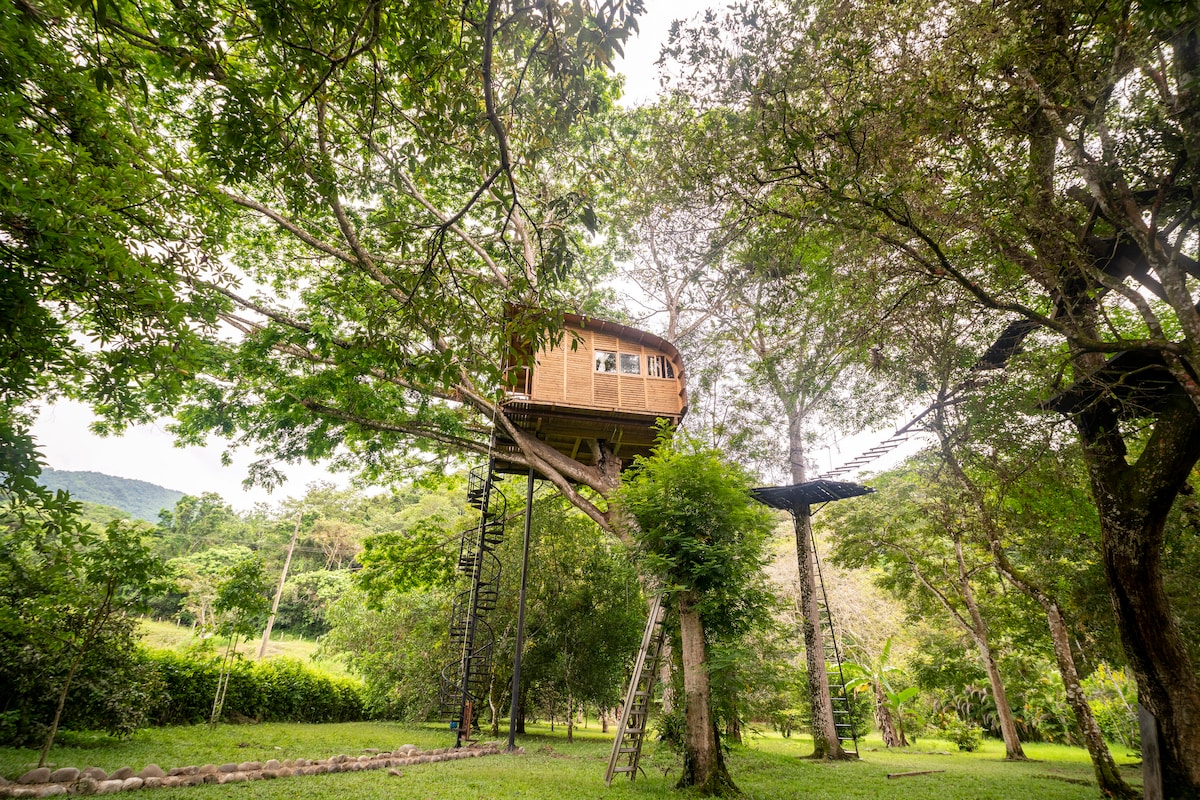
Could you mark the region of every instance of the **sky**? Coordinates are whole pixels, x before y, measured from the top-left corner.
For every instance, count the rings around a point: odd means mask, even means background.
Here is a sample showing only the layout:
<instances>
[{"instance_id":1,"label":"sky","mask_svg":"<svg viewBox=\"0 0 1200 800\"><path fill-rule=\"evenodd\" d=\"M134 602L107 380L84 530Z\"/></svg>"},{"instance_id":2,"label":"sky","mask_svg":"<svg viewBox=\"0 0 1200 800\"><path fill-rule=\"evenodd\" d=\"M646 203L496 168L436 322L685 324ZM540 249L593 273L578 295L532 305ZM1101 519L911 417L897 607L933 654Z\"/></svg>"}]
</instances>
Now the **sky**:
<instances>
[{"instance_id":1,"label":"sky","mask_svg":"<svg viewBox=\"0 0 1200 800\"><path fill-rule=\"evenodd\" d=\"M236 508L248 509L258 502L277 503L303 494L308 484L323 480L345 485L347 476L331 474L319 464L280 465L289 481L271 493L259 487L247 489L242 486L249 464L257 458L251 451L235 452L231 466L220 463L225 443L215 439L208 447L177 447L166 427L167 421L134 427L121 437L98 437L88 430L94 416L84 404L60 401L43 409L33 430L48 466L58 470L98 472L145 481L193 495L207 491L216 492ZM625 57L614 64L627 77L623 104L631 106L653 101L659 89L655 60L675 18L692 18L715 0L647 0L647 10L639 20L639 34L625 46Z\"/></svg>"}]
</instances>

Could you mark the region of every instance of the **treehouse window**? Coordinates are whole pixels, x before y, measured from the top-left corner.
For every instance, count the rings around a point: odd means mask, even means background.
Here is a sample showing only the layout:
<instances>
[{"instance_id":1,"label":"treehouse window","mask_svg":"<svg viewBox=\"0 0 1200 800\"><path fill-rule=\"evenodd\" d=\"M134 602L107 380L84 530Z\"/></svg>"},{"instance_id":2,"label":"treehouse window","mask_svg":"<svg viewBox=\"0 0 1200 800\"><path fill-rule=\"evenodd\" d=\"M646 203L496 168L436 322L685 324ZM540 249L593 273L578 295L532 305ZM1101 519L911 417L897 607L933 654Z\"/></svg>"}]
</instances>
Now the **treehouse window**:
<instances>
[{"instance_id":1,"label":"treehouse window","mask_svg":"<svg viewBox=\"0 0 1200 800\"><path fill-rule=\"evenodd\" d=\"M595 350L595 371L603 373L615 373L617 370L617 353L609 351Z\"/></svg>"},{"instance_id":2,"label":"treehouse window","mask_svg":"<svg viewBox=\"0 0 1200 800\"><path fill-rule=\"evenodd\" d=\"M630 375L641 375L640 355L622 353L620 356L620 370L621 374Z\"/></svg>"},{"instance_id":3,"label":"treehouse window","mask_svg":"<svg viewBox=\"0 0 1200 800\"><path fill-rule=\"evenodd\" d=\"M649 356L647 360L647 372L650 377L661 378L674 378L673 366L668 358L662 355Z\"/></svg>"}]
</instances>

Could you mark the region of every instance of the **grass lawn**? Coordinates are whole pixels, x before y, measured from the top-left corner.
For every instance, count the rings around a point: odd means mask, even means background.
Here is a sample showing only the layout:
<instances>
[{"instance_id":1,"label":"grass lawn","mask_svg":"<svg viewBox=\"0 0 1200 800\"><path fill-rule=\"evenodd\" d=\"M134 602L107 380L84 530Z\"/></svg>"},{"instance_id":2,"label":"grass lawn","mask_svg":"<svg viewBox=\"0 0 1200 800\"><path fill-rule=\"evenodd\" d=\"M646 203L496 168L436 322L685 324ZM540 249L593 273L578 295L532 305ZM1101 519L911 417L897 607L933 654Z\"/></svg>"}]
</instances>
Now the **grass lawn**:
<instances>
[{"instance_id":1,"label":"grass lawn","mask_svg":"<svg viewBox=\"0 0 1200 800\"><path fill-rule=\"evenodd\" d=\"M329 674L344 677L350 675L341 661L316 658L318 643L313 639L273 632L265 657L288 656ZM155 649L182 651L195 642L195 635L191 626L183 626L173 623L144 618L139 621L139 631L142 635L142 641L145 646ZM245 658L256 659L261 642L261 636L240 643L237 649ZM217 638L212 641L217 652L224 652L227 639Z\"/></svg>"},{"instance_id":2,"label":"grass lawn","mask_svg":"<svg viewBox=\"0 0 1200 800\"><path fill-rule=\"evenodd\" d=\"M895 798L899 800L1007 800L1012 797L1045 800L1094 800L1099 797L1085 750L1052 745L1025 745L1031 763L1004 763L1002 743L987 740L976 754L959 753L945 742L925 739L903 752L887 751L868 739L860 762L825 764L800 759L812 747L804 737L782 738L768 733L731 750L728 760L733 778L746 797L764 800L795 798ZM643 762L647 774L634 782L619 778L609 790L602 782L611 739L593 726L577 732L575 742L567 745L562 728L552 735L544 727L530 726L531 735L518 738L527 753L409 766L398 779L380 771L310 776L249 783L155 790L149 795L162 800L201 800L232 797L247 800L287 800L302 795L308 800L422 798L428 800L481 800L485 798L688 798L671 788L679 773L675 758L664 748L650 742ZM50 755L56 766L98 766L109 771L128 765L137 770L152 762L164 767L232 761L325 757L341 753L358 756L365 748L393 749L408 743L424 749L452 746L454 737L441 725L416 726L377 722L328 725L279 724L202 726L142 730L123 743L101 735L65 733ZM0 748L0 774L12 779L37 762L35 750ZM889 779L887 773L944 769L944 773ZM1139 780L1138 770L1124 769L1127 780Z\"/></svg>"}]
</instances>

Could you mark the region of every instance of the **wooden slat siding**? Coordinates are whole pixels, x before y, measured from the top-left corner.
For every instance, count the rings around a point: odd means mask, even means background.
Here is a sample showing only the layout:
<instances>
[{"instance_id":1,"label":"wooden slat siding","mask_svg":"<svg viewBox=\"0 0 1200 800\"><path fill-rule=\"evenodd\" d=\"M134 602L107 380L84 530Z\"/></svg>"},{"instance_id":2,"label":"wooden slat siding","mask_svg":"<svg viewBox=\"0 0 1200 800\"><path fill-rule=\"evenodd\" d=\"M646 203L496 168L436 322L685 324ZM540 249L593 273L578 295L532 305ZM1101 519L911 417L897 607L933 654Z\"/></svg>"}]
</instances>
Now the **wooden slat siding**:
<instances>
[{"instance_id":1,"label":"wooden slat siding","mask_svg":"<svg viewBox=\"0 0 1200 800\"><path fill-rule=\"evenodd\" d=\"M677 414L680 410L680 402L678 381L673 379L646 378L646 406L647 410L669 414Z\"/></svg>"},{"instance_id":2,"label":"wooden slat siding","mask_svg":"<svg viewBox=\"0 0 1200 800\"><path fill-rule=\"evenodd\" d=\"M621 386L616 373L601 373L595 371L594 352L599 351L608 351L620 354L621 348L621 341L615 336L594 332L590 332L592 340L592 394L589 400L593 407L604 408L621 408ZM619 369L619 354L618 356L618 371Z\"/></svg>"},{"instance_id":3,"label":"wooden slat siding","mask_svg":"<svg viewBox=\"0 0 1200 800\"><path fill-rule=\"evenodd\" d=\"M593 405L598 408L613 409L619 408L619 383L616 375L608 373L594 373L594 386Z\"/></svg>"},{"instance_id":4,"label":"wooden slat siding","mask_svg":"<svg viewBox=\"0 0 1200 800\"><path fill-rule=\"evenodd\" d=\"M583 330L581 340L574 351L568 351L565 363L565 396L570 405L587 407L593 405L593 384L595 368L594 361L594 349L592 345L592 332Z\"/></svg>"},{"instance_id":5,"label":"wooden slat siding","mask_svg":"<svg viewBox=\"0 0 1200 800\"><path fill-rule=\"evenodd\" d=\"M592 332L589 331L593 338L593 350L616 351L620 350L620 343L618 338L612 335Z\"/></svg>"},{"instance_id":6,"label":"wooden slat siding","mask_svg":"<svg viewBox=\"0 0 1200 800\"><path fill-rule=\"evenodd\" d=\"M675 418L683 409L682 379L678 378L652 378L648 376L649 357L666 356L676 376L682 374L682 367L674 357L642 342L589 328L566 330L560 345L539 353L533 376L531 401L584 410L646 412ZM614 373L596 373L594 353L598 350L639 355L642 375L623 375L618 371ZM577 343L573 350L570 346L572 341Z\"/></svg>"},{"instance_id":7,"label":"wooden slat siding","mask_svg":"<svg viewBox=\"0 0 1200 800\"><path fill-rule=\"evenodd\" d=\"M537 400L545 402L557 402L565 399L564 393L565 379L564 371L566 367L563 350L558 348L552 348L538 354L534 375L532 397Z\"/></svg>"},{"instance_id":8,"label":"wooden slat siding","mask_svg":"<svg viewBox=\"0 0 1200 800\"><path fill-rule=\"evenodd\" d=\"M621 375L619 379L621 409L642 410L647 409L646 385L647 379L639 376Z\"/></svg>"}]
</instances>

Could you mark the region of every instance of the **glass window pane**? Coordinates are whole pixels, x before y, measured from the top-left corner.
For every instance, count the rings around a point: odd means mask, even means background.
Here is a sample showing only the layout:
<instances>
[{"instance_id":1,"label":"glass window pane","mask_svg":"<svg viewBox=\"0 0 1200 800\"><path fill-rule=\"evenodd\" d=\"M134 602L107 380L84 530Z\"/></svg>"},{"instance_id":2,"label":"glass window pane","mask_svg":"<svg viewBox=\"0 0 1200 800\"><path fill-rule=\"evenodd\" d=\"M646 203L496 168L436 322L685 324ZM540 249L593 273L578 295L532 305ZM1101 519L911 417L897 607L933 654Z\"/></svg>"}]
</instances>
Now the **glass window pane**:
<instances>
[{"instance_id":1,"label":"glass window pane","mask_svg":"<svg viewBox=\"0 0 1200 800\"><path fill-rule=\"evenodd\" d=\"M640 355L622 353L620 356L620 373L630 375L641 375L640 359Z\"/></svg>"},{"instance_id":2,"label":"glass window pane","mask_svg":"<svg viewBox=\"0 0 1200 800\"><path fill-rule=\"evenodd\" d=\"M617 362L617 354L613 352L597 350L595 353L595 370L598 372L616 372Z\"/></svg>"}]
</instances>

